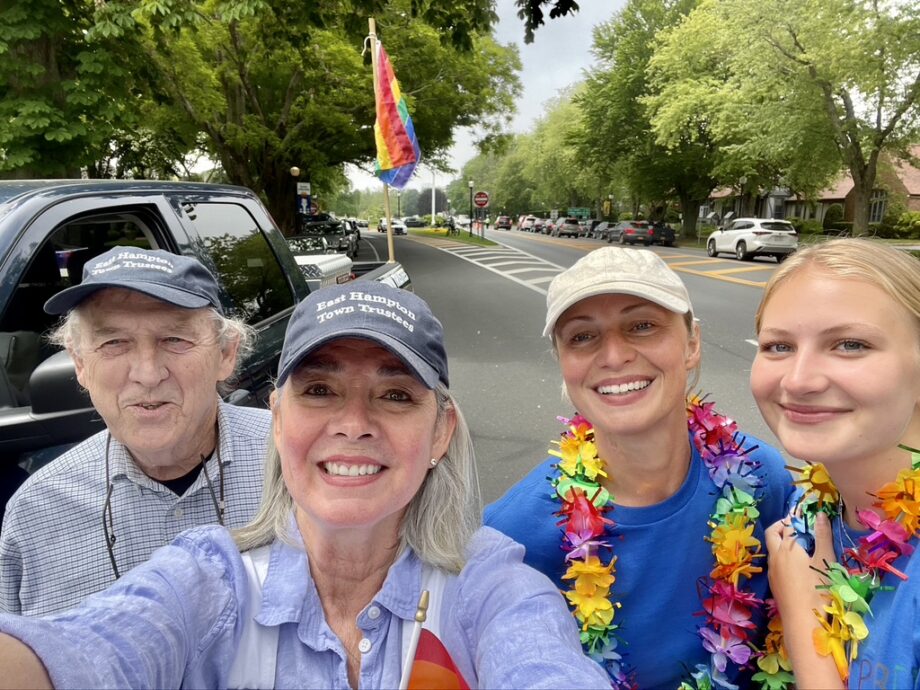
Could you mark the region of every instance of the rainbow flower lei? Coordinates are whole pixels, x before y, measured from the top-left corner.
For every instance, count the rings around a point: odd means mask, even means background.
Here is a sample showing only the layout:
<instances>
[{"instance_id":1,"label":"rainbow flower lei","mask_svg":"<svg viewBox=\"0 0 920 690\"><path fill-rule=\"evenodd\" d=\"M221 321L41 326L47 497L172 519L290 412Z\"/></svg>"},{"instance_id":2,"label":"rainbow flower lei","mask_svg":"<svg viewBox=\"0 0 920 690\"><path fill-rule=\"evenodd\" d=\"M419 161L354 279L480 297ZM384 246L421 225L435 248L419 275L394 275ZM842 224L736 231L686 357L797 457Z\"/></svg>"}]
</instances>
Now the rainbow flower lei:
<instances>
[{"instance_id":1,"label":"rainbow flower lei","mask_svg":"<svg viewBox=\"0 0 920 690\"><path fill-rule=\"evenodd\" d=\"M843 683L848 681L849 665L857 658L859 646L869 635L863 615L871 613L869 604L876 593L894 587L881 585L884 574L889 573L902 580L908 580L907 576L893 566L894 560L915 550L909 541L920 534L920 451L904 445L898 446L911 454L911 467L900 471L894 481L885 484L875 495L874 507L880 508L885 515L885 520L872 510L857 510L857 520L872 532L859 539L857 545L844 550L840 563L825 563L823 574L827 583L818 587L825 591L826 604L823 609L814 611L819 623L813 634L814 647L822 656L832 656ZM797 540L811 553L814 542L813 532L814 522L819 512L823 512L831 519L840 516L840 496L823 464L810 464L803 467L787 467L801 477L796 481L804 490L799 503L801 516L792 518Z\"/></svg>"},{"instance_id":2,"label":"rainbow flower lei","mask_svg":"<svg viewBox=\"0 0 920 690\"><path fill-rule=\"evenodd\" d=\"M745 668L755 659L760 670L754 678L767 688L782 688L792 681L789 662L782 645L781 623L772 621L763 650L757 650L752 639L756 626L752 619L757 608L769 609L772 602L764 602L744 588L744 581L763 570L754 561L764 556L760 542L752 533L759 514L757 491L762 485L758 463L746 457L754 448L743 450L735 422L715 412L714 405L696 396L688 400L688 425L693 442L719 494L709 521L714 566L709 575L701 578L702 605L705 622L699 629L702 645L710 655L710 665L698 665L681 685L681 690L707 690L714 687L735 688L725 673L729 662ZM556 497L563 505L556 515L563 530L562 543L568 568L562 579L575 581L565 595L581 628L581 641L586 653L606 669L616 689L638 688L635 674L617 650L622 625L614 620L621 604L610 595L616 579L616 556L601 557L614 549L605 531L617 523L604 515L613 509L614 498L601 484L601 478L608 477L605 462L598 456L593 429L587 420L577 414L573 419L559 418L568 428L549 453L559 458L556 475L550 479Z\"/></svg>"}]
</instances>

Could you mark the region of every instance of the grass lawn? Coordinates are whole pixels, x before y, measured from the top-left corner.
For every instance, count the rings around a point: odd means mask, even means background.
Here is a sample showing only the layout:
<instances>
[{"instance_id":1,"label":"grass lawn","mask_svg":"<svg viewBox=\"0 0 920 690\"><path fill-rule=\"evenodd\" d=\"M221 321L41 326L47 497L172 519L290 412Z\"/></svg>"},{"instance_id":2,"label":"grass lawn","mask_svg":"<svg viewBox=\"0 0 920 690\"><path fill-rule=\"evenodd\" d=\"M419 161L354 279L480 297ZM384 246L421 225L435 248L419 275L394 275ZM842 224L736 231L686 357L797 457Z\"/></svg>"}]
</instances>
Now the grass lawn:
<instances>
[{"instance_id":1,"label":"grass lawn","mask_svg":"<svg viewBox=\"0 0 920 690\"><path fill-rule=\"evenodd\" d=\"M422 237L427 237L444 239L448 239L463 243L480 246L496 246L496 243L488 239L481 239L477 234L470 235L468 231L462 230L458 234L447 236L447 228L432 228L414 229L409 230L410 234Z\"/></svg>"}]
</instances>

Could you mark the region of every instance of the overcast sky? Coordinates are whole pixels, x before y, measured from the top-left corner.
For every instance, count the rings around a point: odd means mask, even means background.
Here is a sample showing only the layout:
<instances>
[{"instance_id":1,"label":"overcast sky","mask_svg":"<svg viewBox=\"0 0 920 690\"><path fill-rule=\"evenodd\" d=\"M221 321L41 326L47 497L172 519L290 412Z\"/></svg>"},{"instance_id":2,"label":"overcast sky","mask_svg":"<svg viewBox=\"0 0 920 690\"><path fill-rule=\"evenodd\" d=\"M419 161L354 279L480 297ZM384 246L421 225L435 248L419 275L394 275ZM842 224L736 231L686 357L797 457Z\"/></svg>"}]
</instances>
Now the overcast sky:
<instances>
[{"instance_id":1,"label":"overcast sky","mask_svg":"<svg viewBox=\"0 0 920 690\"><path fill-rule=\"evenodd\" d=\"M518 47L522 64L521 80L523 91L517 103L517 111L512 121L511 132L520 133L531 131L534 119L543 114L543 104L562 88L583 78L583 70L591 66L593 59L591 54L592 28L597 24L608 19L624 4L624 0L580 0L580 9L577 14L546 21L536 32L533 44L525 45L523 39L523 22L517 17L514 0L497 0L497 12L500 20L493 33L500 44L515 43ZM473 132L457 130L454 145L450 152L451 165L458 171L465 163L476 155ZM373 176L352 167L349 176L355 188L372 188L381 183ZM418 188L431 185L431 171L424 167L424 142L420 142L423 154L423 162L409 186ZM450 180L439 174L436 183L440 187Z\"/></svg>"}]
</instances>

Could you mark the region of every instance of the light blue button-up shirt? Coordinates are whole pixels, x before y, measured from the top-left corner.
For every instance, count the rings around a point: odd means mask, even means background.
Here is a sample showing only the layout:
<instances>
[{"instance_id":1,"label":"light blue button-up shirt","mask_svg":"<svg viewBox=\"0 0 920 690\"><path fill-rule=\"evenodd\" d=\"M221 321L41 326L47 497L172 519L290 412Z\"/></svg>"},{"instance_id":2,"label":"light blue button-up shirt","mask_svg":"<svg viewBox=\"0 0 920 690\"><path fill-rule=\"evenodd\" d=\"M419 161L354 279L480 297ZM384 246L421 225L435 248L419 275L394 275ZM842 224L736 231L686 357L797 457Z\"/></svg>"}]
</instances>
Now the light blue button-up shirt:
<instances>
[{"instance_id":1,"label":"light blue button-up shirt","mask_svg":"<svg viewBox=\"0 0 920 690\"><path fill-rule=\"evenodd\" d=\"M25 642L41 657L56 687L224 688L239 642L243 619L259 608L258 622L279 627L275 687L348 688L345 647L326 623L304 550L277 541L273 543L260 606L248 600L248 579L238 551L228 532L220 527L201 527L187 531L105 591L88 598L80 607L43 619L0 615L0 629ZM447 583L441 607L440 638L471 687L542 688L610 688L607 675L581 652L576 624L557 589L546 577L522 563L523 548L490 528L481 528L472 540L465 569ZM420 592L421 562L408 550L391 567L381 589L356 620L363 634L360 688L396 688L401 669L401 625L413 621Z\"/></svg>"}]
</instances>

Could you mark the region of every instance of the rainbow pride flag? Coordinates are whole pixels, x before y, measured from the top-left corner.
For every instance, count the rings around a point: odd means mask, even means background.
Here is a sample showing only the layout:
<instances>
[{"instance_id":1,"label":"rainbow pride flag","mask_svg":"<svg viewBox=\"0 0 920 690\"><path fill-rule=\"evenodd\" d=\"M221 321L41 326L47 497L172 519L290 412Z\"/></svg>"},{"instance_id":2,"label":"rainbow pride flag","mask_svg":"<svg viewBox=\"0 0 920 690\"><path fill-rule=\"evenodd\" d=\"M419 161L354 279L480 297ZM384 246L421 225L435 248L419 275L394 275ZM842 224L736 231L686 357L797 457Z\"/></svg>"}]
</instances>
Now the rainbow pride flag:
<instances>
[{"instance_id":1,"label":"rainbow pride flag","mask_svg":"<svg viewBox=\"0 0 920 690\"><path fill-rule=\"evenodd\" d=\"M403 189L410 179L420 159L420 150L406 101L401 92L388 56L379 40L377 44L376 107L376 119L374 127L377 155L375 174L385 183L397 189Z\"/></svg>"},{"instance_id":2,"label":"rainbow pride flag","mask_svg":"<svg viewBox=\"0 0 920 690\"><path fill-rule=\"evenodd\" d=\"M420 637L408 685L409 690L469 690L469 686L440 639L428 630L423 628Z\"/></svg>"}]
</instances>

